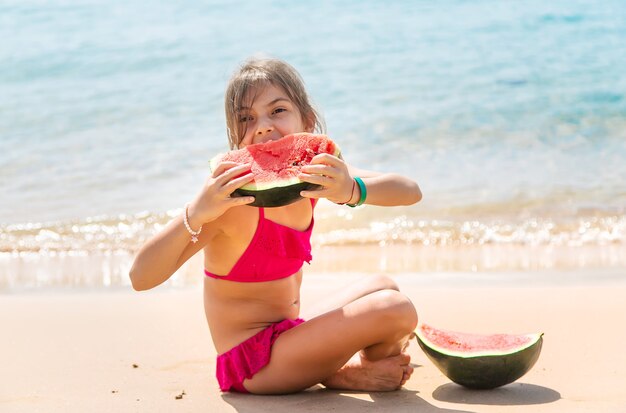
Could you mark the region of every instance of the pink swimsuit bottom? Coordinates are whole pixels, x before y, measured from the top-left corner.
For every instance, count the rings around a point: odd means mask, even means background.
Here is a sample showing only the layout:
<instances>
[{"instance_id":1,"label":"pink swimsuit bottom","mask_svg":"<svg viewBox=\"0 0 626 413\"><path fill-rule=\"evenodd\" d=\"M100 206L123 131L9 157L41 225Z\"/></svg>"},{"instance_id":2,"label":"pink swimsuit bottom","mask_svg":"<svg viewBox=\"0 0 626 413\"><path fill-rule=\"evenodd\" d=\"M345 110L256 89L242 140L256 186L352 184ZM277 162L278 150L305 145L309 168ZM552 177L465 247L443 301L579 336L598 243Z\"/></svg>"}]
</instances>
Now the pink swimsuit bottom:
<instances>
[{"instance_id":1,"label":"pink swimsuit bottom","mask_svg":"<svg viewBox=\"0 0 626 413\"><path fill-rule=\"evenodd\" d=\"M244 393L248 393L243 384L243 380L251 378L259 371L269 363L271 354L271 348L279 335L304 322L304 320L299 318L294 320L287 319L271 325L233 348L217 357L216 374L221 391L235 391Z\"/></svg>"},{"instance_id":2,"label":"pink swimsuit bottom","mask_svg":"<svg viewBox=\"0 0 626 413\"><path fill-rule=\"evenodd\" d=\"M314 222L313 217L308 228L303 232L274 222L265 218L264 209L259 207L259 219L256 231L248 247L228 274L218 275L205 270L206 276L230 282L266 282L288 277L299 271L305 261L310 263L311 257L310 239ZM235 391L247 393L243 385L243 381L252 377L269 363L273 344L282 333L304 322L303 318L292 320L287 319L273 324L224 353L218 356L216 367L217 380L222 391ZM316 204L315 200L311 199L312 209Z\"/></svg>"}]
</instances>

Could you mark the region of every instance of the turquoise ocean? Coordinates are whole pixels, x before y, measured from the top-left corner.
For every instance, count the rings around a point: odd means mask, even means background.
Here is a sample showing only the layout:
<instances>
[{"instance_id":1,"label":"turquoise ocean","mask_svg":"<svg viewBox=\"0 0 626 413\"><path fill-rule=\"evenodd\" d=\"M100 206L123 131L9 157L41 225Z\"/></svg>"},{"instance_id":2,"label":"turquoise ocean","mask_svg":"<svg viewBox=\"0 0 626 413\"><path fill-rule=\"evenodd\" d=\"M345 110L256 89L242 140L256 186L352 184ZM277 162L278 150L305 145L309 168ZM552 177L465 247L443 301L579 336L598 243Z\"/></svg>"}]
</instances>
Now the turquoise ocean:
<instances>
[{"instance_id":1,"label":"turquoise ocean","mask_svg":"<svg viewBox=\"0 0 626 413\"><path fill-rule=\"evenodd\" d=\"M325 117L328 133L342 148L345 160L359 167L405 174L418 181L425 199L410 208L345 208L322 202L316 213L316 266L317 271L388 271L394 273L554 271L610 271L626 278L626 4L622 0L592 1L372 1L220 1L186 2L131 0L46 1L6 0L0 2L0 175L0 292L26 291L41 288L128 288L127 273L135 249L174 215L196 194L208 173L208 159L227 148L222 98L230 73L251 54L284 58L299 70L317 107ZM198 274L171 281L180 284L198 283Z\"/></svg>"}]
</instances>

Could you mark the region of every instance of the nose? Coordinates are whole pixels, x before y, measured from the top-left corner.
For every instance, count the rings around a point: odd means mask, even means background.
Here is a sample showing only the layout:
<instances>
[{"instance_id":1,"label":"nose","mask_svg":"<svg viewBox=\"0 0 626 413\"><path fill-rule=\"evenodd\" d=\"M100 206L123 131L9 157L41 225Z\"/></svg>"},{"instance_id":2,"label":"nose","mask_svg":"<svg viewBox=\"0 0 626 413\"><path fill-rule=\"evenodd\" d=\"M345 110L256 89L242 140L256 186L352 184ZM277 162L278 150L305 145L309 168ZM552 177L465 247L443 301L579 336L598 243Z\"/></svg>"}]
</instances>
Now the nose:
<instances>
[{"instance_id":1,"label":"nose","mask_svg":"<svg viewBox=\"0 0 626 413\"><path fill-rule=\"evenodd\" d=\"M267 122L263 123L260 123L257 128L255 134L258 137L262 137L272 132L274 129L273 125Z\"/></svg>"},{"instance_id":2,"label":"nose","mask_svg":"<svg viewBox=\"0 0 626 413\"><path fill-rule=\"evenodd\" d=\"M274 126L271 118L262 114L257 118L255 134L258 137L262 137L274 131Z\"/></svg>"}]
</instances>

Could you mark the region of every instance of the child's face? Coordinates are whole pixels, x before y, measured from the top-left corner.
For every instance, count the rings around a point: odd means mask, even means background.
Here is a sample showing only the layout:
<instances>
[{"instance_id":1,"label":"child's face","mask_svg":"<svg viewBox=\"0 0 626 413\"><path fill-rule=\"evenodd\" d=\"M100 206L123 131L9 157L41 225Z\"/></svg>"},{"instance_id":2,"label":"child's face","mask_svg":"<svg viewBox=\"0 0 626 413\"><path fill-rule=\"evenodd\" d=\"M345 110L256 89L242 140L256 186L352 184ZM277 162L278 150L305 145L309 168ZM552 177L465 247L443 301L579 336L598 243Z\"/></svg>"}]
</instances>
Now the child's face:
<instances>
[{"instance_id":1,"label":"child's face","mask_svg":"<svg viewBox=\"0 0 626 413\"><path fill-rule=\"evenodd\" d=\"M251 106L242 108L238 115L238 122L245 122L245 134L239 145L239 149L251 144L260 143L272 140L277 140L284 136L289 134L308 131L303 123L302 117L299 110L282 89L271 84L268 84L258 91Z\"/></svg>"}]
</instances>

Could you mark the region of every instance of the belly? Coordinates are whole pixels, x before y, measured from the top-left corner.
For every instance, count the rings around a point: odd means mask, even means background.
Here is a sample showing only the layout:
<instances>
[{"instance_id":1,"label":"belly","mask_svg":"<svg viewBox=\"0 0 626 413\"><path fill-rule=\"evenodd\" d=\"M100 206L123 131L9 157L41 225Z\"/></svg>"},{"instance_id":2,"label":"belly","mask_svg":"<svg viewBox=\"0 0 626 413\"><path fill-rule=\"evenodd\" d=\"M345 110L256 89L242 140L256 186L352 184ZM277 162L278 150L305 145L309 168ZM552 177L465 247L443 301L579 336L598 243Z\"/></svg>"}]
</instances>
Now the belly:
<instances>
[{"instance_id":1,"label":"belly","mask_svg":"<svg viewBox=\"0 0 626 413\"><path fill-rule=\"evenodd\" d=\"M302 273L298 272L292 276L274 281L255 283L241 283L222 280L206 277L204 285L204 296L205 312L215 346L218 354L223 353L272 324L285 319L296 319L300 313L300 289Z\"/></svg>"}]
</instances>

